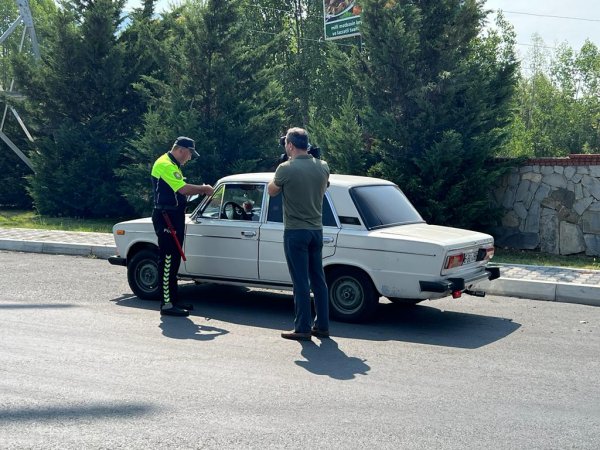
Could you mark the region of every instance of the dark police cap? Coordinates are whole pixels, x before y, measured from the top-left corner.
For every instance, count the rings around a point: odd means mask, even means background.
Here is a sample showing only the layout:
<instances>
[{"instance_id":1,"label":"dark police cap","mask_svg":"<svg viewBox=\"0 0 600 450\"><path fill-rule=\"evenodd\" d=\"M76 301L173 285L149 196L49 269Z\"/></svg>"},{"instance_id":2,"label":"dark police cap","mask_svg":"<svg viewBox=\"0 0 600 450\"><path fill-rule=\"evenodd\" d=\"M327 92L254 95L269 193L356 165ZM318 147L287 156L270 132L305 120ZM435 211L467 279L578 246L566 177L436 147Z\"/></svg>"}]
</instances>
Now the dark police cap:
<instances>
[{"instance_id":1,"label":"dark police cap","mask_svg":"<svg viewBox=\"0 0 600 450\"><path fill-rule=\"evenodd\" d=\"M174 144L181 147L187 148L191 150L192 155L197 156L201 156L196 152L195 147L195 143L193 139L183 136L179 136L176 140Z\"/></svg>"}]
</instances>

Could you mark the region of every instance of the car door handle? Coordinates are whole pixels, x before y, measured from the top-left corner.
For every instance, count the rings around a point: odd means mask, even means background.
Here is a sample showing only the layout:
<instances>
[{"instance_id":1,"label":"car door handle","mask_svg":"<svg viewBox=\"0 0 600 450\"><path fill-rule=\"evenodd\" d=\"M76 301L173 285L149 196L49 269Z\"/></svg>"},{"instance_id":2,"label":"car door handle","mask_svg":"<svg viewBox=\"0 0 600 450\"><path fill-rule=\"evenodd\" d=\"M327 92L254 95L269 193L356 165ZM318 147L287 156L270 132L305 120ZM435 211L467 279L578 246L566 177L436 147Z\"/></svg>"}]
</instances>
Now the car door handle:
<instances>
[{"instance_id":1,"label":"car door handle","mask_svg":"<svg viewBox=\"0 0 600 450\"><path fill-rule=\"evenodd\" d=\"M323 237L323 243L326 244L332 243L334 242L334 238L332 237Z\"/></svg>"},{"instance_id":2,"label":"car door handle","mask_svg":"<svg viewBox=\"0 0 600 450\"><path fill-rule=\"evenodd\" d=\"M256 236L256 232L254 231L242 231L241 234L242 236L247 237L252 237Z\"/></svg>"}]
</instances>

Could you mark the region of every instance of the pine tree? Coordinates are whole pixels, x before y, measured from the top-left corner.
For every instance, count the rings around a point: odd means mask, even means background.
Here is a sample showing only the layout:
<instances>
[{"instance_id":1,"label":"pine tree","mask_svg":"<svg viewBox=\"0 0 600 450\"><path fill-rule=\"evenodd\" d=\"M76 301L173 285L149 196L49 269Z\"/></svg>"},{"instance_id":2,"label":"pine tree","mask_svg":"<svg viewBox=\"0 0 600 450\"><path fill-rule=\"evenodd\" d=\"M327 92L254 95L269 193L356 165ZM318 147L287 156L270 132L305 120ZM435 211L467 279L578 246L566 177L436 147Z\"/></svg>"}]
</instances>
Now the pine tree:
<instances>
[{"instance_id":1,"label":"pine tree","mask_svg":"<svg viewBox=\"0 0 600 450\"><path fill-rule=\"evenodd\" d=\"M493 223L494 215L488 204L489 189L499 172L489 169L490 159L502 144L506 134L501 131L509 119L509 102L514 89L516 66L511 35L499 35L493 32L487 37L480 36L482 22L485 16L481 1L438 0L414 1L367 0L363 2L362 30L365 47L360 63L360 84L366 94L367 106L364 116L365 126L372 137L373 149L382 159L370 172L397 182L427 220L440 224L479 228Z\"/></svg>"},{"instance_id":2,"label":"pine tree","mask_svg":"<svg viewBox=\"0 0 600 450\"><path fill-rule=\"evenodd\" d=\"M89 217L117 216L126 214L127 205L116 189L114 170L120 163L122 149L131 133L131 129L140 119L131 111L136 99L129 78L125 76L128 63L123 44L119 43L117 37L121 24L121 17L124 0L96 0L65 3L54 21L53 34L47 38L41 64L34 69L22 63L17 66L28 98L29 110L37 119L37 133L36 150L31 156L37 172L30 179L30 192L39 211L44 214Z\"/></svg>"},{"instance_id":3,"label":"pine tree","mask_svg":"<svg viewBox=\"0 0 600 450\"><path fill-rule=\"evenodd\" d=\"M213 182L228 173L265 169L263 161L273 161L277 151L276 147L283 115L283 97L281 87L275 80L268 63L271 56L270 43L260 44L250 32L249 24L241 13L242 0L223 2L214 0L205 2L191 1L171 14L173 36L168 52L167 70L164 80L147 77L143 86L150 99L142 131L132 142L128 154L132 163L119 171L122 178L121 190L138 212L148 212L150 207L149 178L150 168L156 157L168 150L177 136L186 135L195 139L200 158L191 161L185 169L189 182Z\"/></svg>"}]
</instances>

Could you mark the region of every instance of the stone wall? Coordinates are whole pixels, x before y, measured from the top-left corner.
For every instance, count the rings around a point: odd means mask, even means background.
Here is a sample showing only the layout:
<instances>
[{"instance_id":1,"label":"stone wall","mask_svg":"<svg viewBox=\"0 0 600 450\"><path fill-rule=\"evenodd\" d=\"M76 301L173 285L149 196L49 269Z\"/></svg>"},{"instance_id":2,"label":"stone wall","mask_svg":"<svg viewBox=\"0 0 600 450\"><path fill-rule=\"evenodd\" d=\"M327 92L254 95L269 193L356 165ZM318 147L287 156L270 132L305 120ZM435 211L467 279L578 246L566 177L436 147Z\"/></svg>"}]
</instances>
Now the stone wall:
<instances>
[{"instance_id":1,"label":"stone wall","mask_svg":"<svg viewBox=\"0 0 600 450\"><path fill-rule=\"evenodd\" d=\"M600 255L600 154L594 155L573 155L563 158L547 158L530 160L504 177L494 192L494 200L504 211L502 226L494 230L497 246L519 249L537 249L544 252L565 255L583 253L590 255Z\"/></svg>"}]
</instances>

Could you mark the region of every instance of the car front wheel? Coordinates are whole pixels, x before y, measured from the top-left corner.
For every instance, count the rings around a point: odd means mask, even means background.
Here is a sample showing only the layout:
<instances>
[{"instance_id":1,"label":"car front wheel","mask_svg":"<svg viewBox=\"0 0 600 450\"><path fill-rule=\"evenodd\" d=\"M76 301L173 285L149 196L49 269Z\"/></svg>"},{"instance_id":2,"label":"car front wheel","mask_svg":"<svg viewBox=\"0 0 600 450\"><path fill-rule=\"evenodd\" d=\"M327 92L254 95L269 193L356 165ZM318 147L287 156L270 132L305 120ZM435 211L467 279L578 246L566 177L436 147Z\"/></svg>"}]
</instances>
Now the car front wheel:
<instances>
[{"instance_id":1,"label":"car front wheel","mask_svg":"<svg viewBox=\"0 0 600 450\"><path fill-rule=\"evenodd\" d=\"M127 264L128 282L130 287L135 295L141 299L150 300L158 300L160 297L160 288L158 272L158 250L144 249L135 254Z\"/></svg>"},{"instance_id":2,"label":"car front wheel","mask_svg":"<svg viewBox=\"0 0 600 450\"><path fill-rule=\"evenodd\" d=\"M348 322L358 322L365 321L373 316L377 308L379 296L367 274L357 269L340 267L333 269L327 273L327 279L330 307L330 314L333 319Z\"/></svg>"}]
</instances>

